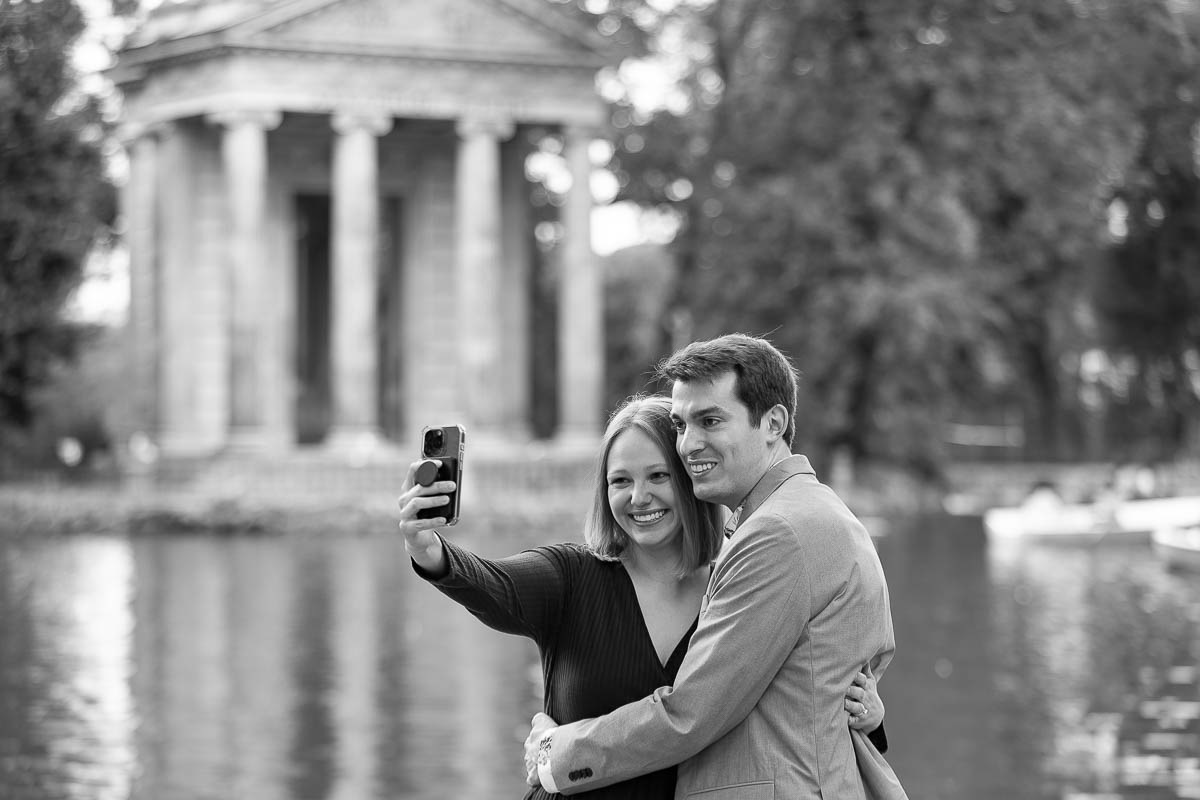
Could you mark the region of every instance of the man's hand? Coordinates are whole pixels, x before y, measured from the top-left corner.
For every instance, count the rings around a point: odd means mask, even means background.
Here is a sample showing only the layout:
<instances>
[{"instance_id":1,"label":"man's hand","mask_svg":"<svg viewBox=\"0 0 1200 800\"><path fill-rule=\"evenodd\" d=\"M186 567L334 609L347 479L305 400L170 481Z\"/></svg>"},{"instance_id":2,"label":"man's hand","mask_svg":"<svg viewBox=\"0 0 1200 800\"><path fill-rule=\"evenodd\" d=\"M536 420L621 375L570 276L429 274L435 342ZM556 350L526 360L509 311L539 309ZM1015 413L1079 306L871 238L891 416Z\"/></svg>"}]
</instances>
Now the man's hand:
<instances>
[{"instance_id":1,"label":"man's hand","mask_svg":"<svg viewBox=\"0 0 1200 800\"><path fill-rule=\"evenodd\" d=\"M878 693L876 680L869 668L855 675L852 686L848 688L844 702L844 708L850 715L849 724L852 729L870 732L874 730L882 723L885 713L883 701Z\"/></svg>"},{"instance_id":2,"label":"man's hand","mask_svg":"<svg viewBox=\"0 0 1200 800\"><path fill-rule=\"evenodd\" d=\"M524 761L527 773L526 780L528 785L535 787L540 786L541 782L538 773L538 765L539 757L545 758L546 754L542 747L542 741L548 733L557 727L557 723L546 714L539 712L531 720L531 730L525 742L525 752Z\"/></svg>"}]
</instances>

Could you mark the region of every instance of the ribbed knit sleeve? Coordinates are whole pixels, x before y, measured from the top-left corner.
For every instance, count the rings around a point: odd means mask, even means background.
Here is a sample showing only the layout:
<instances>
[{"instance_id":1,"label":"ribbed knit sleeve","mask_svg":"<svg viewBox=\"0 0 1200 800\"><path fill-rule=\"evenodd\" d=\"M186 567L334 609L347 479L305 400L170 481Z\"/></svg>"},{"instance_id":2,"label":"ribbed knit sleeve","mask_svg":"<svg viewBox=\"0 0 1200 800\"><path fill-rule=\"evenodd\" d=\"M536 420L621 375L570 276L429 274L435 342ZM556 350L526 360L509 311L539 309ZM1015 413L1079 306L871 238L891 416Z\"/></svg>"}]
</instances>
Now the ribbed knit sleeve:
<instances>
[{"instance_id":1,"label":"ribbed knit sleeve","mask_svg":"<svg viewBox=\"0 0 1200 800\"><path fill-rule=\"evenodd\" d=\"M444 594L465 607L485 625L505 633L527 636L541 645L557 637L566 594L569 588L568 562L552 547L542 547L497 560L485 559L443 539L448 565L447 574L434 578L413 564L415 571Z\"/></svg>"},{"instance_id":2,"label":"ribbed knit sleeve","mask_svg":"<svg viewBox=\"0 0 1200 800\"><path fill-rule=\"evenodd\" d=\"M564 543L537 548L495 561L483 558L443 540L448 565L444 575L430 575L413 564L416 572L491 628L504 632L531 637L538 643L544 679L544 711L560 723L598 716L622 705L643 698L661 686L671 684L684 655L691 630L682 639L665 667L660 662L644 623L633 586L621 563L601 560L580 543ZM588 800L669 800L674 796L675 767L586 793ZM525 800L548 800L552 796L539 787L525 791Z\"/></svg>"},{"instance_id":3,"label":"ribbed knit sleeve","mask_svg":"<svg viewBox=\"0 0 1200 800\"><path fill-rule=\"evenodd\" d=\"M868 738L881 754L885 754L888 749L888 742L886 732L884 728L884 723L881 721L878 727L867 734Z\"/></svg>"}]
</instances>

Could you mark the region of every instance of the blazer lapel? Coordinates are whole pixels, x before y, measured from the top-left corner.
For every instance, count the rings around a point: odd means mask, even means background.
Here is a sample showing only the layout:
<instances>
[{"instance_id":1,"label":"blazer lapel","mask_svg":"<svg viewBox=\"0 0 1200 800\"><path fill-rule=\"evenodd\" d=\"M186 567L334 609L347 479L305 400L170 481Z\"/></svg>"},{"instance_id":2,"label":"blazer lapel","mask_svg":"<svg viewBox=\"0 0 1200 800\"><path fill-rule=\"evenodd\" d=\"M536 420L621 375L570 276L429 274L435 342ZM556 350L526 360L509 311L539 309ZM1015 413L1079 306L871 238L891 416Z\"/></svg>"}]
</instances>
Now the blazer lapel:
<instances>
[{"instance_id":1,"label":"blazer lapel","mask_svg":"<svg viewBox=\"0 0 1200 800\"><path fill-rule=\"evenodd\" d=\"M757 482L741 505L736 508L725 528L726 538L731 537L736 531L762 504L770 496L787 480L797 475L810 475L815 483L815 473L805 455L792 455L773 465Z\"/></svg>"}]
</instances>

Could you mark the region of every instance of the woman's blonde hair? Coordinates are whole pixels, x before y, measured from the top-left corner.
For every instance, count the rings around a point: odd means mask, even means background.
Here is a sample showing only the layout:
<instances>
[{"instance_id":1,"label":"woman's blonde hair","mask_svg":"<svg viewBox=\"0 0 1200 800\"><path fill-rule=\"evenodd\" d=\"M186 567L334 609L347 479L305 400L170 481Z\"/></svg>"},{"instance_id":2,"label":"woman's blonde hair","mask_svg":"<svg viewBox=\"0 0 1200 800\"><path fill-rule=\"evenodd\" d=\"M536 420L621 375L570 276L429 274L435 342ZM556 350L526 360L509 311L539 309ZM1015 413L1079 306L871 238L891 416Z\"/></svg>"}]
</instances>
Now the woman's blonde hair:
<instances>
[{"instance_id":1,"label":"woman's blonde hair","mask_svg":"<svg viewBox=\"0 0 1200 800\"><path fill-rule=\"evenodd\" d=\"M676 432L670 415L671 403L667 397L636 395L623 402L611 415L603 438L595 469L595 488L594 501L585 526L585 542L600 558L617 559L629 544L629 538L613 516L608 500L607 470L609 457L615 441L620 434L635 429L645 433L661 451L666 462L682 528L681 561L678 574L681 578L716 558L722 538L721 511L719 506L702 501L695 496L690 478L675 448Z\"/></svg>"}]
</instances>

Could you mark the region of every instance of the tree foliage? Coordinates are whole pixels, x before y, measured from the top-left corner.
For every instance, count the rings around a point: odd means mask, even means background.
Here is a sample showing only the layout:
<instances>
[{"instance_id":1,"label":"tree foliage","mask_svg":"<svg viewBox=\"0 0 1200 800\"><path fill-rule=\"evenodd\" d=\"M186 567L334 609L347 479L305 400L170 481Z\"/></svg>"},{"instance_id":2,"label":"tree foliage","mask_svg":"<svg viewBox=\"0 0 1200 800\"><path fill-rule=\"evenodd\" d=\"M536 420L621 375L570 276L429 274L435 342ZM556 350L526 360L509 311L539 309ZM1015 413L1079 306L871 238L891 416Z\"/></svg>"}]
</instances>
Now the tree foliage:
<instances>
[{"instance_id":1,"label":"tree foliage","mask_svg":"<svg viewBox=\"0 0 1200 800\"><path fill-rule=\"evenodd\" d=\"M1163 93L1197 90L1183 19L1169 0L1137 0L1117 5L1098 0L962 0L822 3L815 0L725 0L680 4L668 13L640 17L657 26L658 44L683 64L680 103L646 118L626 97L618 97L613 117L617 151L614 162L628 199L676 209L683 224L674 245L681 273L676 302L692 314L695 338L736 330L766 334L794 357L806 379L798 422L806 450L843 446L856 456L904 464L934 475L947 456L941 430L948 419L987 421L1015 408L1022 412L1033 455L1077 454L1082 434L1079 371L1062 368L1095 342L1095 311L1087 301L1096 266L1109 254L1108 207L1115 185L1142 186L1166 146L1177 152L1173 177L1195 180L1182 155L1195 109L1183 103L1175 127L1147 122L1156 113L1137 89L1150 76ZM1176 272L1197 252L1179 232ZM1126 240L1139 253L1161 245L1161 225L1147 241ZM1155 156L1139 155L1153 141Z\"/></svg>"},{"instance_id":2,"label":"tree foliage","mask_svg":"<svg viewBox=\"0 0 1200 800\"><path fill-rule=\"evenodd\" d=\"M1093 290L1107 362L1090 378L1109 409L1109 432L1126 458L1147 460L1172 454L1172 449L1195 435L1200 409L1200 183L1197 148L1200 143L1200 88L1197 84L1200 59L1188 17L1170 19L1174 26L1160 30L1160 36L1176 45L1140 53L1139 82L1122 81L1125 99L1136 112L1137 126L1130 132L1134 147L1132 168L1112 182L1111 207L1116 215L1115 243L1100 265Z\"/></svg>"},{"instance_id":3,"label":"tree foliage","mask_svg":"<svg viewBox=\"0 0 1200 800\"><path fill-rule=\"evenodd\" d=\"M61 318L63 304L82 278L82 262L91 244L113 218L113 190L106 177L101 149L105 128L95 101L79 93L70 63L71 49L85 23L73 0L0 0L0 427L25 427L31 423L33 391L47 379L55 362L70 355L79 332Z\"/></svg>"}]
</instances>

